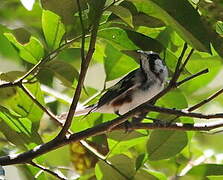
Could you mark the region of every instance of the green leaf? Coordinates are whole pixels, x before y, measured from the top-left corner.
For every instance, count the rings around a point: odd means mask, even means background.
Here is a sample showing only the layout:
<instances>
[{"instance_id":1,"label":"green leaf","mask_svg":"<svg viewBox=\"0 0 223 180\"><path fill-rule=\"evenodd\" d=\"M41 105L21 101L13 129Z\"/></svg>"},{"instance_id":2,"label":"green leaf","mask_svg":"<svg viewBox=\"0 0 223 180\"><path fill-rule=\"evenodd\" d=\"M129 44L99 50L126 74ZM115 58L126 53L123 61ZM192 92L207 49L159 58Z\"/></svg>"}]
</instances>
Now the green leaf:
<instances>
[{"instance_id":1,"label":"green leaf","mask_svg":"<svg viewBox=\"0 0 223 180\"><path fill-rule=\"evenodd\" d=\"M198 180L206 179L204 178L208 176L219 175L223 175L223 165L219 164L203 164L201 165L195 166L184 176L187 177L193 177L197 179Z\"/></svg>"},{"instance_id":2,"label":"green leaf","mask_svg":"<svg viewBox=\"0 0 223 180\"><path fill-rule=\"evenodd\" d=\"M184 95L181 91L182 90L176 89L174 90L173 90L168 93L160 99L159 98L158 105L161 106L162 106L170 108L184 109L184 108L188 107L188 104L186 99Z\"/></svg>"},{"instance_id":3,"label":"green leaf","mask_svg":"<svg viewBox=\"0 0 223 180\"><path fill-rule=\"evenodd\" d=\"M109 7L107 10L112 12L119 17L131 27L133 28L133 24L132 15L130 11L126 8L122 6L118 5L114 5L114 6Z\"/></svg>"},{"instance_id":4,"label":"green leaf","mask_svg":"<svg viewBox=\"0 0 223 180\"><path fill-rule=\"evenodd\" d=\"M205 27L202 22L199 14L187 0L168 0L170 1L162 0L150 0L152 1L144 0L140 1L134 0L132 0L136 5L139 11L143 12L149 15L159 18L174 29L185 41L189 43L195 48L198 50L207 52L211 53L210 46L210 40L208 36L207 37L208 32L206 31Z\"/></svg>"},{"instance_id":5,"label":"green leaf","mask_svg":"<svg viewBox=\"0 0 223 180\"><path fill-rule=\"evenodd\" d=\"M131 58L122 53L116 49L112 46L108 44L106 47L105 52L106 57L104 57L104 64L106 75L106 81L108 81L113 80L122 76L126 74L132 70L137 68L138 64ZM128 67L127 65L128 63Z\"/></svg>"},{"instance_id":6,"label":"green leaf","mask_svg":"<svg viewBox=\"0 0 223 180\"><path fill-rule=\"evenodd\" d=\"M114 27L116 28L109 28L103 29L98 32L98 36L103 39L110 43L115 47L121 50L135 50L139 49L146 50L150 50L154 51L159 52L162 50L163 46L157 41L151 38L140 33L129 30L125 30L118 28Z\"/></svg>"},{"instance_id":7,"label":"green leaf","mask_svg":"<svg viewBox=\"0 0 223 180\"><path fill-rule=\"evenodd\" d=\"M32 126L32 122L27 118L22 117L15 113L10 111L2 106L0 106L0 130L5 136L8 140L9 141L18 146L24 148L31 146L32 148L34 144L36 145L42 143L41 139L37 132L38 131L33 131Z\"/></svg>"},{"instance_id":8,"label":"green leaf","mask_svg":"<svg viewBox=\"0 0 223 180\"><path fill-rule=\"evenodd\" d=\"M65 28L62 22L61 21L61 17L56 14L52 12L47 10L43 10L42 19L42 26L45 38L48 45L51 50L54 50L59 47L60 44L64 34L65 34Z\"/></svg>"},{"instance_id":9,"label":"green leaf","mask_svg":"<svg viewBox=\"0 0 223 180\"><path fill-rule=\"evenodd\" d=\"M12 82L22 75L23 75L23 73L16 71L10 71L12 72L2 73L0 75L0 84L4 84L10 82ZM2 103L9 98L15 95L16 93L16 87L9 87L5 88L0 88L0 103Z\"/></svg>"},{"instance_id":10,"label":"green leaf","mask_svg":"<svg viewBox=\"0 0 223 180\"><path fill-rule=\"evenodd\" d=\"M221 175L217 176L208 176L206 177L210 180L222 180L223 178L223 176Z\"/></svg>"},{"instance_id":11,"label":"green leaf","mask_svg":"<svg viewBox=\"0 0 223 180\"><path fill-rule=\"evenodd\" d=\"M150 173L151 172L146 169L141 169L139 170L138 170L134 177L134 180L155 180L160 179L158 180L162 179L164 180L166 179L162 177L166 177L163 175L159 177L159 176L157 177Z\"/></svg>"},{"instance_id":12,"label":"green leaf","mask_svg":"<svg viewBox=\"0 0 223 180\"><path fill-rule=\"evenodd\" d=\"M156 40L137 32L129 30L125 30L127 34L129 39L136 45L141 49L147 51L151 50L157 52L161 52L163 48L162 44L160 43Z\"/></svg>"},{"instance_id":13,"label":"green leaf","mask_svg":"<svg viewBox=\"0 0 223 180\"><path fill-rule=\"evenodd\" d=\"M11 33L4 33L4 34L12 44L16 46L18 48L20 57L24 59L25 60L30 63L35 64L44 56L44 51L43 46L38 39L32 36L30 37L28 42L23 44L19 42L15 36Z\"/></svg>"},{"instance_id":14,"label":"green leaf","mask_svg":"<svg viewBox=\"0 0 223 180\"><path fill-rule=\"evenodd\" d=\"M188 140L186 132L177 131L163 130L156 130L151 132L151 134L147 144L147 149L149 156L149 160L157 160L166 159L171 157L179 153L187 144Z\"/></svg>"},{"instance_id":15,"label":"green leaf","mask_svg":"<svg viewBox=\"0 0 223 180\"><path fill-rule=\"evenodd\" d=\"M24 93L22 89L18 88L13 88L12 90L13 92L8 99L5 99L4 103L11 108L11 109L22 117L27 118L32 122L32 130L37 131L39 127L39 123L41 118L43 114L42 110ZM44 98L42 92L40 88L40 84L37 82L34 83L25 85L26 87L30 92L35 97L37 101L44 105ZM11 71L11 72L0 74L0 79L4 79L10 82L11 81L24 74L23 72L15 71Z\"/></svg>"},{"instance_id":16,"label":"green leaf","mask_svg":"<svg viewBox=\"0 0 223 180\"><path fill-rule=\"evenodd\" d=\"M141 154L137 157L135 165L136 167L136 171L140 169L148 159L148 155L144 153L142 154Z\"/></svg>"},{"instance_id":17,"label":"green leaf","mask_svg":"<svg viewBox=\"0 0 223 180\"><path fill-rule=\"evenodd\" d=\"M144 135L138 132L134 131L130 133L127 134L123 131L115 131L108 134L108 142L110 151L109 155L111 156L116 154L120 154L129 150L129 148L141 143L145 142L147 140L147 136Z\"/></svg>"},{"instance_id":18,"label":"green leaf","mask_svg":"<svg viewBox=\"0 0 223 180\"><path fill-rule=\"evenodd\" d=\"M216 24L216 31L219 35L223 36L223 22L222 21L218 21Z\"/></svg>"},{"instance_id":19,"label":"green leaf","mask_svg":"<svg viewBox=\"0 0 223 180\"><path fill-rule=\"evenodd\" d=\"M97 180L115 180L113 179L122 180L131 179L131 177L133 177L135 173L133 160L124 155L119 155L108 158L108 161L113 165L111 166L109 165L103 161L100 160L96 165L95 169L95 173L97 178ZM116 168L113 168L114 167Z\"/></svg>"},{"instance_id":20,"label":"green leaf","mask_svg":"<svg viewBox=\"0 0 223 180\"><path fill-rule=\"evenodd\" d=\"M15 59L17 60L19 56L18 55L18 54L15 49L10 42L4 35L3 33L8 30L4 30L6 29L4 26L0 25L0 45L1 43L0 53L2 56L7 57L11 59Z\"/></svg>"},{"instance_id":21,"label":"green leaf","mask_svg":"<svg viewBox=\"0 0 223 180\"><path fill-rule=\"evenodd\" d=\"M103 10L106 0L99 0L101 1L95 0L89 0L89 4L90 8L88 16L90 26L91 25L95 25L99 22L101 15L103 11Z\"/></svg>"},{"instance_id":22,"label":"green leaf","mask_svg":"<svg viewBox=\"0 0 223 180\"><path fill-rule=\"evenodd\" d=\"M101 120L102 117L100 113L92 113L87 116L85 117L82 116L74 117L74 120L72 121L71 130L74 132L79 132L86 129L94 126L96 122Z\"/></svg>"},{"instance_id":23,"label":"green leaf","mask_svg":"<svg viewBox=\"0 0 223 180\"><path fill-rule=\"evenodd\" d=\"M30 99L21 89L17 89L17 91L16 95L11 98L7 100L7 104L17 113L21 115L23 117L25 117L32 121L32 129L36 131L38 130L39 126L40 120L43 114L42 110L31 100ZM26 86L28 89L42 105L44 105L44 101L42 92L40 89L40 84L38 83L33 83L35 84L27 85Z\"/></svg>"},{"instance_id":24,"label":"green leaf","mask_svg":"<svg viewBox=\"0 0 223 180\"><path fill-rule=\"evenodd\" d=\"M147 15L143 13L138 13L138 14L133 16L133 21L134 26L144 26L153 28L160 27L164 26L165 25L160 19L150 16Z\"/></svg>"},{"instance_id":25,"label":"green leaf","mask_svg":"<svg viewBox=\"0 0 223 180\"><path fill-rule=\"evenodd\" d=\"M156 27L160 27L165 25L162 21L157 18L150 16L146 15L145 13L139 12L138 13L137 9L133 3L129 1L123 1L118 5L123 7L129 10L132 16L134 28L135 26L139 26ZM111 14L108 19L109 21L112 20L116 20L118 18L115 14Z\"/></svg>"},{"instance_id":26,"label":"green leaf","mask_svg":"<svg viewBox=\"0 0 223 180\"><path fill-rule=\"evenodd\" d=\"M52 71L55 75L63 84L64 85L68 87L72 87L72 85L75 79L77 80L79 76L79 74L77 70L70 64L65 62L65 61L54 60L46 64L44 67L45 68L48 70Z\"/></svg>"},{"instance_id":27,"label":"green leaf","mask_svg":"<svg viewBox=\"0 0 223 180\"><path fill-rule=\"evenodd\" d=\"M139 48L128 38L128 37L127 33L122 29L115 27L111 28L109 28L103 29L98 31L98 37L103 39L110 43L115 47L124 50L135 50Z\"/></svg>"},{"instance_id":28,"label":"green leaf","mask_svg":"<svg viewBox=\"0 0 223 180\"><path fill-rule=\"evenodd\" d=\"M66 24L73 24L74 22L74 15L78 10L76 1L70 0L62 0L64 1L58 0L41 0L42 7L47 10L49 10L57 14L61 17L62 17L62 22ZM86 7L86 2L84 1L80 1L81 6L85 5Z\"/></svg>"}]
</instances>

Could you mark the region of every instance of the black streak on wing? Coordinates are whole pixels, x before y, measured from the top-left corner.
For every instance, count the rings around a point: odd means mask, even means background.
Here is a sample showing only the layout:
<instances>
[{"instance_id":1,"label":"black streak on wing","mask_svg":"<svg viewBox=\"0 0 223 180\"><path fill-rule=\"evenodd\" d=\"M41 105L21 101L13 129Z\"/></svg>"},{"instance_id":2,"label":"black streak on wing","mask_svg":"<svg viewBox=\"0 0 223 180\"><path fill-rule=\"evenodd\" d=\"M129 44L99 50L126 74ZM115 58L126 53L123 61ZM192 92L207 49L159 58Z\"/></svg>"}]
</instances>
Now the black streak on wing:
<instances>
[{"instance_id":1,"label":"black streak on wing","mask_svg":"<svg viewBox=\"0 0 223 180\"><path fill-rule=\"evenodd\" d=\"M108 89L108 90L100 99L98 103L97 108L98 108L104 105L105 104L110 102L115 98L126 91L133 86L134 86L134 78L137 70L135 70L131 72L118 82L115 85Z\"/></svg>"}]
</instances>

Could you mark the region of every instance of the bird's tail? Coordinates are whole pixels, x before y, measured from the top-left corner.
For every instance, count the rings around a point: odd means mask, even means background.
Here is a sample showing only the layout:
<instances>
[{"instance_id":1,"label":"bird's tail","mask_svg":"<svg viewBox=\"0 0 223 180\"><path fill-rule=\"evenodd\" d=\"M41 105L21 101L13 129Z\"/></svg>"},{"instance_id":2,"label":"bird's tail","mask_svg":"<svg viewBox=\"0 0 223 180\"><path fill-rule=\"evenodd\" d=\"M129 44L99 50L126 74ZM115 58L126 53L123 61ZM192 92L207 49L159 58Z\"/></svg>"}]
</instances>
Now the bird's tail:
<instances>
[{"instance_id":1,"label":"bird's tail","mask_svg":"<svg viewBox=\"0 0 223 180\"><path fill-rule=\"evenodd\" d=\"M90 105L92 106L88 106L80 108L77 109L74 115L75 116L87 115L91 113L91 112L95 110L96 105ZM68 112L65 112L61 114L57 117L60 118L58 119L65 120L68 114Z\"/></svg>"},{"instance_id":2,"label":"bird's tail","mask_svg":"<svg viewBox=\"0 0 223 180\"><path fill-rule=\"evenodd\" d=\"M74 115L75 116L87 115L88 114L95 110L95 105L91 105L91 106L84 107L80 109L77 109Z\"/></svg>"}]
</instances>

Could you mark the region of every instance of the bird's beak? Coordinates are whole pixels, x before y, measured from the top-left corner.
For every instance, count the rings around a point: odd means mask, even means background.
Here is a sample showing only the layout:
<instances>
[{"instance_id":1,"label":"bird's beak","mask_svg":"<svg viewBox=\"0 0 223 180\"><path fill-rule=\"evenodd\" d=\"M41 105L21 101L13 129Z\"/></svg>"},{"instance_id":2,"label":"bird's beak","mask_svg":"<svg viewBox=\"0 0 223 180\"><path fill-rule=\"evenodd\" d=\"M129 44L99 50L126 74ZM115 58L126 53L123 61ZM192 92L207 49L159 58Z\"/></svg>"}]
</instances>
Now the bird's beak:
<instances>
[{"instance_id":1,"label":"bird's beak","mask_svg":"<svg viewBox=\"0 0 223 180\"><path fill-rule=\"evenodd\" d=\"M137 50L138 56L141 61L143 59L141 58L145 59L142 57L146 57L147 56L145 52L146 51L141 50Z\"/></svg>"},{"instance_id":2,"label":"bird's beak","mask_svg":"<svg viewBox=\"0 0 223 180\"><path fill-rule=\"evenodd\" d=\"M137 50L137 53L143 54L146 53L142 50Z\"/></svg>"}]
</instances>

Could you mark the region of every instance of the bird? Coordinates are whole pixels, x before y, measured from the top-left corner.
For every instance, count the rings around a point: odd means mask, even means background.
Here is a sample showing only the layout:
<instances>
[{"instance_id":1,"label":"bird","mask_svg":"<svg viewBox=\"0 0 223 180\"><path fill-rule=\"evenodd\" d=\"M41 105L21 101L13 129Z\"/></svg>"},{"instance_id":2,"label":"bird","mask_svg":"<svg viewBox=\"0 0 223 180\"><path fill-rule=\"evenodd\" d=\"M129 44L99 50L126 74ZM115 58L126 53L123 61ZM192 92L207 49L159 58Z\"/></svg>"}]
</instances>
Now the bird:
<instances>
[{"instance_id":1,"label":"bird","mask_svg":"<svg viewBox=\"0 0 223 180\"><path fill-rule=\"evenodd\" d=\"M140 67L132 71L125 76L113 86L108 89L102 96L96 104L91 105L84 107L81 109L77 109L74 116L87 115L93 112L106 113L110 113L119 115L123 115L133 109L149 100L163 90L168 77L168 71L167 67L164 62L160 57L158 53L151 51L136 50L139 55Z\"/></svg>"}]
</instances>

